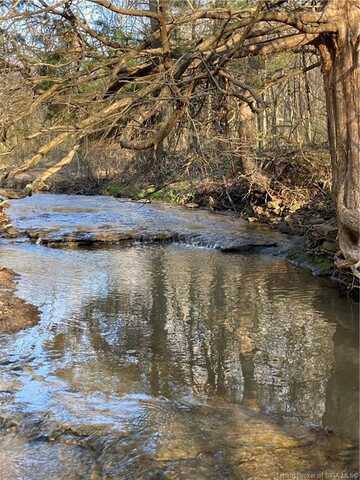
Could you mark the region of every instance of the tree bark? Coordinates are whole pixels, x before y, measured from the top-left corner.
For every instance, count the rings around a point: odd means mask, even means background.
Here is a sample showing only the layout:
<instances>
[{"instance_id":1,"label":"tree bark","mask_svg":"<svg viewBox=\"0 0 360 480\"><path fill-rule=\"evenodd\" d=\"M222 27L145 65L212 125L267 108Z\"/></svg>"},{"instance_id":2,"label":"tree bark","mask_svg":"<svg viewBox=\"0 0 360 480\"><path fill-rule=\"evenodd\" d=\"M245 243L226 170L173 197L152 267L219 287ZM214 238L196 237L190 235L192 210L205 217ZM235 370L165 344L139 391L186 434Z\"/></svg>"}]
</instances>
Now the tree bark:
<instances>
[{"instance_id":1,"label":"tree bark","mask_svg":"<svg viewBox=\"0 0 360 480\"><path fill-rule=\"evenodd\" d=\"M359 272L360 258L360 0L336 0L331 4L336 19L339 25L339 32L337 36L325 35L320 39L319 48L322 59L327 106L329 139L332 163L333 183L333 193L337 211L339 245L345 259L341 262L342 266L350 266L356 276L360 276Z\"/></svg>"},{"instance_id":2,"label":"tree bark","mask_svg":"<svg viewBox=\"0 0 360 480\"><path fill-rule=\"evenodd\" d=\"M241 158L243 170L246 175L252 176L257 172L256 158L255 160L256 152L257 133L256 130L256 119L255 115L247 104L243 103L239 108L239 114L238 133L241 144Z\"/></svg>"},{"instance_id":3,"label":"tree bark","mask_svg":"<svg viewBox=\"0 0 360 480\"><path fill-rule=\"evenodd\" d=\"M257 129L256 114L251 109L248 104L244 103L239 106L239 113L238 132L240 143L240 153L243 172L252 182L265 189L269 188L269 178L262 171L258 164L256 156L257 138Z\"/></svg>"}]
</instances>

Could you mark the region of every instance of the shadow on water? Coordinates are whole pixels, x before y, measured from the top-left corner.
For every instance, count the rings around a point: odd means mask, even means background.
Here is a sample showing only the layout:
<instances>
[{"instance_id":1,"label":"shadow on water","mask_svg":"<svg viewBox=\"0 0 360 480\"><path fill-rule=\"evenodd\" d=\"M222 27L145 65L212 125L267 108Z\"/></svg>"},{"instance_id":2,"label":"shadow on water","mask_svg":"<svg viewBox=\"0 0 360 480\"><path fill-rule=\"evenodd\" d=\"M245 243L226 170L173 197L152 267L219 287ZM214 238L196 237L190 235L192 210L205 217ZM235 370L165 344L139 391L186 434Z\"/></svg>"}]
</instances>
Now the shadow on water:
<instances>
[{"instance_id":1,"label":"shadow on water","mask_svg":"<svg viewBox=\"0 0 360 480\"><path fill-rule=\"evenodd\" d=\"M0 337L0 390L8 393L0 398L0 418L16 419L22 434L3 435L0 446L14 465L20 463L28 479L39 478L36 462L29 464L29 456L44 462L34 450L34 436L46 440L43 452L54 463L53 478L119 478L274 479L293 472L355 471L357 459L359 369L357 310L328 285L279 259L262 256L226 255L210 250L178 246L117 248L93 251L57 251L40 246L21 244L4 246L2 263L22 274L18 289L21 296L41 307L43 313L40 325L15 335ZM85 471L64 475L58 468L60 457L67 460L69 470L80 463ZM1 480L22 478L3 473Z\"/></svg>"}]
</instances>

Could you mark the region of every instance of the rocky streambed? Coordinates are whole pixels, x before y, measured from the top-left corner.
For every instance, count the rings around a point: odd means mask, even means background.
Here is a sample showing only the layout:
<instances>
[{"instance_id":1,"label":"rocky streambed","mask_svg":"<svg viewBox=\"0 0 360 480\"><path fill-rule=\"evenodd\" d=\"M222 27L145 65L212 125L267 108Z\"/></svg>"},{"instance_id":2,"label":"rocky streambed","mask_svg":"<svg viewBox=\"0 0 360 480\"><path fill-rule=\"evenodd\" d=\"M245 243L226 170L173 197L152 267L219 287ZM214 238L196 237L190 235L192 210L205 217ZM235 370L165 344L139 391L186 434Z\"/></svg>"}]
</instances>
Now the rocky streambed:
<instances>
[{"instance_id":1,"label":"rocky streambed","mask_svg":"<svg viewBox=\"0 0 360 480\"><path fill-rule=\"evenodd\" d=\"M283 256L294 243L286 236L240 222L228 216L118 200L107 197L81 197L62 195L39 195L9 203L10 237L0 243L1 289L17 297L12 313L13 331L0 331L0 480L21 480L214 479L271 480L316 475L320 478L358 478L358 405L359 401L358 310L349 300L340 297L331 285L288 263ZM29 327L15 332L18 311ZM12 270L19 273L15 284Z\"/></svg>"},{"instance_id":2,"label":"rocky streambed","mask_svg":"<svg viewBox=\"0 0 360 480\"><path fill-rule=\"evenodd\" d=\"M230 215L220 215L211 213L205 210L190 211L183 208L169 206L165 204L148 204L103 196L48 195L44 194L12 201L8 211L13 224L9 228L11 234L22 234L34 242L51 246L87 246L95 244L105 245L140 242L181 242L193 245L214 248L224 251L250 252L276 247L279 251L288 248L289 240L286 235L274 232L265 227L253 226Z\"/></svg>"}]
</instances>

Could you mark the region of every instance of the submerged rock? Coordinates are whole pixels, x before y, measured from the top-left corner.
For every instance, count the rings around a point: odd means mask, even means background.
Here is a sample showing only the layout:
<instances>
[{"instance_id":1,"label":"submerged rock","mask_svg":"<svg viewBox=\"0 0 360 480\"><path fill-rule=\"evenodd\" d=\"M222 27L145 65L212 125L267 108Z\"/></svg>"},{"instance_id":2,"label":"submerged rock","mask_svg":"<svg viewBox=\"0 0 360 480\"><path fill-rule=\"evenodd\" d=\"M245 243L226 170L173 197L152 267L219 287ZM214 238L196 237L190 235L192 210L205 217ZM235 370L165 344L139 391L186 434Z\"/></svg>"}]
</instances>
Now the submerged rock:
<instances>
[{"instance_id":1,"label":"submerged rock","mask_svg":"<svg viewBox=\"0 0 360 480\"><path fill-rule=\"evenodd\" d=\"M59 480L73 480L96 479L94 463L90 453L85 449L76 445L56 444L37 440L29 441L13 433L8 433L0 437L0 478L6 480L19 480L23 479L30 480L46 480L50 479Z\"/></svg>"},{"instance_id":2,"label":"submerged rock","mask_svg":"<svg viewBox=\"0 0 360 480\"><path fill-rule=\"evenodd\" d=\"M287 257L290 262L300 267L307 269L311 271L313 275L320 276L328 277L333 273L334 269L334 265L332 261L326 256L322 255L312 255L304 252L300 247L299 249L293 249L289 251Z\"/></svg>"},{"instance_id":3,"label":"submerged rock","mask_svg":"<svg viewBox=\"0 0 360 480\"><path fill-rule=\"evenodd\" d=\"M305 474L310 471L321 477L325 468L337 475L355 472L356 465L350 460L353 455L353 445L335 435L309 429L287 422L279 422L267 416L236 405L227 405L225 410L220 406L189 406L185 409L159 399L153 407L161 410L153 412L147 428L140 432L117 432L103 426L84 425L80 427L48 421L45 415L2 419L7 428L0 435L0 479L5 480L35 480L48 479L50 472L52 480L74 480L91 479L96 480L177 478L181 479L196 478L209 480L243 478L265 480L291 476L295 472ZM43 474L38 467L42 464L46 467Z\"/></svg>"}]
</instances>

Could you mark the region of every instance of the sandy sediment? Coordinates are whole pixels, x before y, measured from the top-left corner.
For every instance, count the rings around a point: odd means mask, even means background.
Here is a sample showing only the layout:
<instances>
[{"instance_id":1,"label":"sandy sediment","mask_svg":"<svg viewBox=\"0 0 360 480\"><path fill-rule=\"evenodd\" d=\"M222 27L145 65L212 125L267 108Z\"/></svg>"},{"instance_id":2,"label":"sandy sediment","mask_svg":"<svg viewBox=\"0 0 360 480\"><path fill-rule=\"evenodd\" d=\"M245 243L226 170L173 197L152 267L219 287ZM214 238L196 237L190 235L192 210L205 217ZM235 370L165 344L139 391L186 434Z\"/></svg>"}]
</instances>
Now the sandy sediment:
<instances>
[{"instance_id":1,"label":"sandy sediment","mask_svg":"<svg viewBox=\"0 0 360 480\"><path fill-rule=\"evenodd\" d=\"M17 297L16 292L16 285L15 281L16 277L15 273L5 268L0 268L0 333L12 333L27 327L35 325L39 319L39 310L34 306Z\"/></svg>"},{"instance_id":2,"label":"sandy sediment","mask_svg":"<svg viewBox=\"0 0 360 480\"><path fill-rule=\"evenodd\" d=\"M32 326L38 322L39 318L39 312L36 307L27 303L23 300L17 297L16 292L16 274L13 272L0 266L0 333L11 333L27 327ZM5 208L0 204L0 237L3 227L8 224L5 212Z\"/></svg>"}]
</instances>

